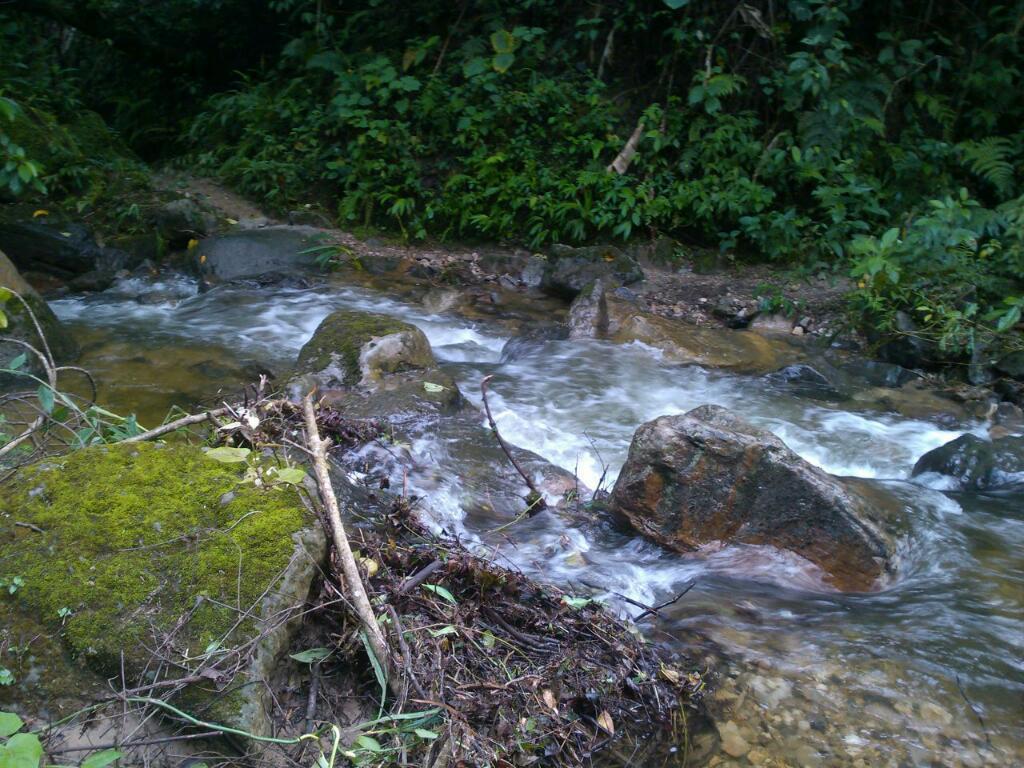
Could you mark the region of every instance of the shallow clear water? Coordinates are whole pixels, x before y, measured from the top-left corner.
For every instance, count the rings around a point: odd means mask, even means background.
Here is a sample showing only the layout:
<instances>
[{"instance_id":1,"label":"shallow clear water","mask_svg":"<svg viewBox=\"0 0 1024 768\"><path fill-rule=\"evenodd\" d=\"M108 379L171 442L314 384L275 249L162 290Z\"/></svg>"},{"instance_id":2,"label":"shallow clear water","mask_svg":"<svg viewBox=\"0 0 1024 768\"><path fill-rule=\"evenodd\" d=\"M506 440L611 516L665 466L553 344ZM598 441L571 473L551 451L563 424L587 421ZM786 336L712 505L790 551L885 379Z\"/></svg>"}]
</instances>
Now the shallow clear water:
<instances>
[{"instance_id":1,"label":"shallow clear water","mask_svg":"<svg viewBox=\"0 0 1024 768\"><path fill-rule=\"evenodd\" d=\"M508 333L502 325L431 314L411 302L340 284L311 289L220 288L199 295L190 279L178 278L155 284L127 281L104 295L53 302L59 316L74 323L85 343L85 364L107 382L103 397L118 409L139 411L143 422L159 419L169 403L187 404L241 384L262 366L282 371L328 312L343 307L386 313L419 325L468 398L479 402L479 379L493 373L490 404L504 438L576 473L589 486L613 484L635 428L645 420L708 403L723 404L776 433L801 456L830 472L864 478L906 506L909 522L900 577L875 594L844 596L828 590L814 566L766 547L729 546L685 556L668 553L601 520L558 519L542 514L497 535L492 532L515 514L483 491L495 448L429 431L411 436L417 470L408 476L438 526L490 547L522 569L636 612L619 594L650 605L668 599L694 579L698 585L650 628L652 636L687 652L697 629L733 660L712 703L721 718L735 720L750 747L749 761L785 765L969 765L1024 763L1019 731L1024 685L1024 507L1020 498L950 494L908 482L910 468L921 454L981 425L966 423L952 431L928 422L869 412L852 412L795 396L760 379L667 364L650 347L564 340L532 342L505 349Z\"/></svg>"}]
</instances>

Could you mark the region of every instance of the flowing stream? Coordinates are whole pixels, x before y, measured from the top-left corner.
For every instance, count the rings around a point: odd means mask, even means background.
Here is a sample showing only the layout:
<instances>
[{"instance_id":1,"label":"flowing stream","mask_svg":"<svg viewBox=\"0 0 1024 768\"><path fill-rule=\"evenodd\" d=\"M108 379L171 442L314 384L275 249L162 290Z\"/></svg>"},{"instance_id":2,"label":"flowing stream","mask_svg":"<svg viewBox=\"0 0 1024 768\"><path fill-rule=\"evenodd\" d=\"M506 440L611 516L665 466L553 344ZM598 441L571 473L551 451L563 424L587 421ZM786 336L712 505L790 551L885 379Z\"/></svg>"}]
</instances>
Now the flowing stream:
<instances>
[{"instance_id":1,"label":"flowing stream","mask_svg":"<svg viewBox=\"0 0 1024 768\"><path fill-rule=\"evenodd\" d=\"M102 383L101 402L121 412L135 412L146 427L160 422L171 405L187 406L237 388L263 370L285 371L321 320L337 307L396 315L424 329L438 358L470 399L479 403L479 379L493 373L491 406L504 438L577 475L589 487L612 485L635 428L646 420L708 403L722 404L775 433L804 458L834 474L861 477L902 501L910 516L900 576L877 593L846 595L830 591L813 565L767 547L730 546L686 556L667 552L604 521L565 521L544 513L493 536L516 512L489 501L471 478L488 472L494 449L427 432L415 435L409 447L420 468L408 480L426 498L425 512L439 528L494 550L525 571L578 593L598 596L625 612L639 611L620 596L646 604L662 603L696 580L693 590L647 626L652 637L698 664L726 659L710 706L723 730L723 751L709 758L710 765L1003 766L1024 764L1024 504L1015 496L952 494L909 482L910 469L919 455L981 425L966 422L954 430L873 411L853 412L796 395L766 380L668 364L652 348L592 341L540 340L507 345L513 333L507 322L430 313L408 295L330 283L310 289L222 287L200 294L191 278L175 277L157 281L125 280L103 294L53 301L58 316L72 324L84 347L83 363Z\"/></svg>"}]
</instances>

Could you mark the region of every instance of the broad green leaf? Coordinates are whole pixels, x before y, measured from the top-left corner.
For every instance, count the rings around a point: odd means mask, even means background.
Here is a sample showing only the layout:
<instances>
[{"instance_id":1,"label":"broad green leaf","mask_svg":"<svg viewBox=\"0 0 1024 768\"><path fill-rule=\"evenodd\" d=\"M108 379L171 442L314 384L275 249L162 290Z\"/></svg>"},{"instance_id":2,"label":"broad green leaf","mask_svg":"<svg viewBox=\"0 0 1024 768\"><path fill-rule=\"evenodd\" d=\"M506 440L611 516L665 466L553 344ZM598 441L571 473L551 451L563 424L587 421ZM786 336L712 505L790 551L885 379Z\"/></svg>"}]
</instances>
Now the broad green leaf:
<instances>
[{"instance_id":1,"label":"broad green leaf","mask_svg":"<svg viewBox=\"0 0 1024 768\"><path fill-rule=\"evenodd\" d=\"M26 353L21 353L11 360L8 367L12 370L18 370L25 363L27 358Z\"/></svg>"},{"instance_id":2,"label":"broad green leaf","mask_svg":"<svg viewBox=\"0 0 1024 768\"><path fill-rule=\"evenodd\" d=\"M333 651L327 648L319 647L308 649L294 654L290 654L291 658L301 663L305 663L310 664L318 661L322 661L331 655Z\"/></svg>"},{"instance_id":3,"label":"broad green leaf","mask_svg":"<svg viewBox=\"0 0 1024 768\"><path fill-rule=\"evenodd\" d=\"M499 30L491 34L490 39L493 48L496 54L511 54L514 50L516 46L516 39L512 34L505 30Z\"/></svg>"},{"instance_id":4,"label":"broad green leaf","mask_svg":"<svg viewBox=\"0 0 1024 768\"><path fill-rule=\"evenodd\" d=\"M471 78L481 74L488 70L488 63L483 57L476 57L471 59L463 65L463 73L466 78Z\"/></svg>"},{"instance_id":5,"label":"broad green leaf","mask_svg":"<svg viewBox=\"0 0 1024 768\"><path fill-rule=\"evenodd\" d=\"M369 736L363 735L359 735L353 742L353 747L358 750L377 752L383 751L382 745L375 739Z\"/></svg>"},{"instance_id":6,"label":"broad green leaf","mask_svg":"<svg viewBox=\"0 0 1024 768\"><path fill-rule=\"evenodd\" d=\"M414 731L415 734L422 739L431 740L438 738L438 734L432 731L426 729L420 728L415 728Z\"/></svg>"},{"instance_id":7,"label":"broad green leaf","mask_svg":"<svg viewBox=\"0 0 1024 768\"><path fill-rule=\"evenodd\" d=\"M0 748L0 767L5 768L38 768L39 762L43 752L42 746L36 734L26 733L17 733L10 738L5 746Z\"/></svg>"},{"instance_id":8,"label":"broad green leaf","mask_svg":"<svg viewBox=\"0 0 1024 768\"><path fill-rule=\"evenodd\" d=\"M423 385L425 391L431 393L438 393L443 391L447 388L444 386L430 382L424 382Z\"/></svg>"},{"instance_id":9,"label":"broad green leaf","mask_svg":"<svg viewBox=\"0 0 1024 768\"><path fill-rule=\"evenodd\" d=\"M37 391L37 396L40 406L44 413L48 414L52 413L54 405L54 391L47 385L40 385Z\"/></svg>"},{"instance_id":10,"label":"broad green leaf","mask_svg":"<svg viewBox=\"0 0 1024 768\"><path fill-rule=\"evenodd\" d=\"M481 639L482 645L486 648L491 648L495 645L496 641L495 637L490 630L486 630L483 634Z\"/></svg>"},{"instance_id":11,"label":"broad green leaf","mask_svg":"<svg viewBox=\"0 0 1024 768\"><path fill-rule=\"evenodd\" d=\"M427 590L441 597L454 605L457 605L457 600L449 590L442 586L434 584L423 584L422 587Z\"/></svg>"},{"instance_id":12,"label":"broad green leaf","mask_svg":"<svg viewBox=\"0 0 1024 768\"><path fill-rule=\"evenodd\" d=\"M80 768L104 768L124 756L121 752L115 749L106 749L99 752L94 753L83 761Z\"/></svg>"},{"instance_id":13,"label":"broad green leaf","mask_svg":"<svg viewBox=\"0 0 1024 768\"><path fill-rule=\"evenodd\" d=\"M18 731L23 727L24 723L18 715L8 712L0 712L0 738L6 738L12 735Z\"/></svg>"},{"instance_id":14,"label":"broad green leaf","mask_svg":"<svg viewBox=\"0 0 1024 768\"><path fill-rule=\"evenodd\" d=\"M687 5L690 0L663 0L666 6L673 10L677 10Z\"/></svg>"},{"instance_id":15,"label":"broad green leaf","mask_svg":"<svg viewBox=\"0 0 1024 768\"><path fill-rule=\"evenodd\" d=\"M0 303L4 303L13 297L13 292L9 289L5 287L0 287Z\"/></svg>"},{"instance_id":16,"label":"broad green leaf","mask_svg":"<svg viewBox=\"0 0 1024 768\"><path fill-rule=\"evenodd\" d=\"M495 55L492 62L493 69L499 73L503 73L507 71L515 61L515 56L511 53L500 53Z\"/></svg>"},{"instance_id":17,"label":"broad green leaf","mask_svg":"<svg viewBox=\"0 0 1024 768\"><path fill-rule=\"evenodd\" d=\"M223 463L242 463L246 461L251 452L250 449L224 446L211 449L205 453L207 457Z\"/></svg>"},{"instance_id":18,"label":"broad green leaf","mask_svg":"<svg viewBox=\"0 0 1024 768\"><path fill-rule=\"evenodd\" d=\"M6 329L8 326L8 320L6 314L0 309L0 330Z\"/></svg>"},{"instance_id":19,"label":"broad green leaf","mask_svg":"<svg viewBox=\"0 0 1024 768\"><path fill-rule=\"evenodd\" d=\"M306 476L305 470L295 467L277 468L274 473L274 479L279 482L295 485L301 484Z\"/></svg>"}]
</instances>

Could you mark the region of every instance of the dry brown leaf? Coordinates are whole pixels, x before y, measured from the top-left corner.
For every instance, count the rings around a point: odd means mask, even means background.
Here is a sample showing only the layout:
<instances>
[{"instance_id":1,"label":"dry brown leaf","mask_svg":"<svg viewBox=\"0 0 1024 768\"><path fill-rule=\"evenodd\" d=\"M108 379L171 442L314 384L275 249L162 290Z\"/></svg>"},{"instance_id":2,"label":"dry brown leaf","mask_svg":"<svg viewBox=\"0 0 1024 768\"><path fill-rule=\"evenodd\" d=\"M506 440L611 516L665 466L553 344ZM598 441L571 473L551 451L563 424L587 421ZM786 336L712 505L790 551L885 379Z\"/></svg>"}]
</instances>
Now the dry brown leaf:
<instances>
[{"instance_id":1,"label":"dry brown leaf","mask_svg":"<svg viewBox=\"0 0 1024 768\"><path fill-rule=\"evenodd\" d=\"M603 710L597 717L597 724L610 736L614 735L615 731L613 719L607 710Z\"/></svg>"},{"instance_id":2,"label":"dry brown leaf","mask_svg":"<svg viewBox=\"0 0 1024 768\"><path fill-rule=\"evenodd\" d=\"M675 684L679 684L680 678L679 672L662 664L660 668L660 674L669 682Z\"/></svg>"},{"instance_id":3,"label":"dry brown leaf","mask_svg":"<svg viewBox=\"0 0 1024 768\"><path fill-rule=\"evenodd\" d=\"M542 699L544 703L556 716L559 712L557 702L551 690L545 689L542 694Z\"/></svg>"}]
</instances>

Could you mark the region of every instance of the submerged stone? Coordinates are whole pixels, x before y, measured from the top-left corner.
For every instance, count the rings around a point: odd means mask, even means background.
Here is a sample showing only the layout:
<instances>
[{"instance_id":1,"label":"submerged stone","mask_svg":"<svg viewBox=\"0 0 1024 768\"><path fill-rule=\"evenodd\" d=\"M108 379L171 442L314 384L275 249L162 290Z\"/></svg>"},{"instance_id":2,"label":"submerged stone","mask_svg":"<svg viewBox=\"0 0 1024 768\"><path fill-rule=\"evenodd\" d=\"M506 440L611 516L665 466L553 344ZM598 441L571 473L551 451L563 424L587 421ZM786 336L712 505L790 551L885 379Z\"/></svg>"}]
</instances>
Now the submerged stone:
<instances>
[{"instance_id":1,"label":"submerged stone","mask_svg":"<svg viewBox=\"0 0 1024 768\"><path fill-rule=\"evenodd\" d=\"M4 572L20 576L24 585L13 595L4 595L5 611L22 612L37 619L62 639L74 660L101 675L119 675L122 656L129 680L138 680L153 661L151 649L161 648L161 654L185 675L208 653L224 662L217 666L226 677L193 684L184 692L190 709L199 716L264 734L270 731L266 681L287 647L296 620L327 547L323 533L292 486L257 487L242 476L245 465L220 463L190 445L121 444L88 448L26 467L0 489L0 558ZM231 655L253 641L255 645L240 657ZM244 662L237 675L229 676L237 661Z\"/></svg>"},{"instance_id":2,"label":"submerged stone","mask_svg":"<svg viewBox=\"0 0 1024 768\"><path fill-rule=\"evenodd\" d=\"M820 470L797 456L775 435L754 426L722 407L705 404L683 415L661 417L641 426L634 435L627 459L611 494L611 508L641 533L670 548L687 552L712 541L770 545L792 551L820 567L839 590L867 591L894 569L895 544L880 508L847 483Z\"/></svg>"}]
</instances>

